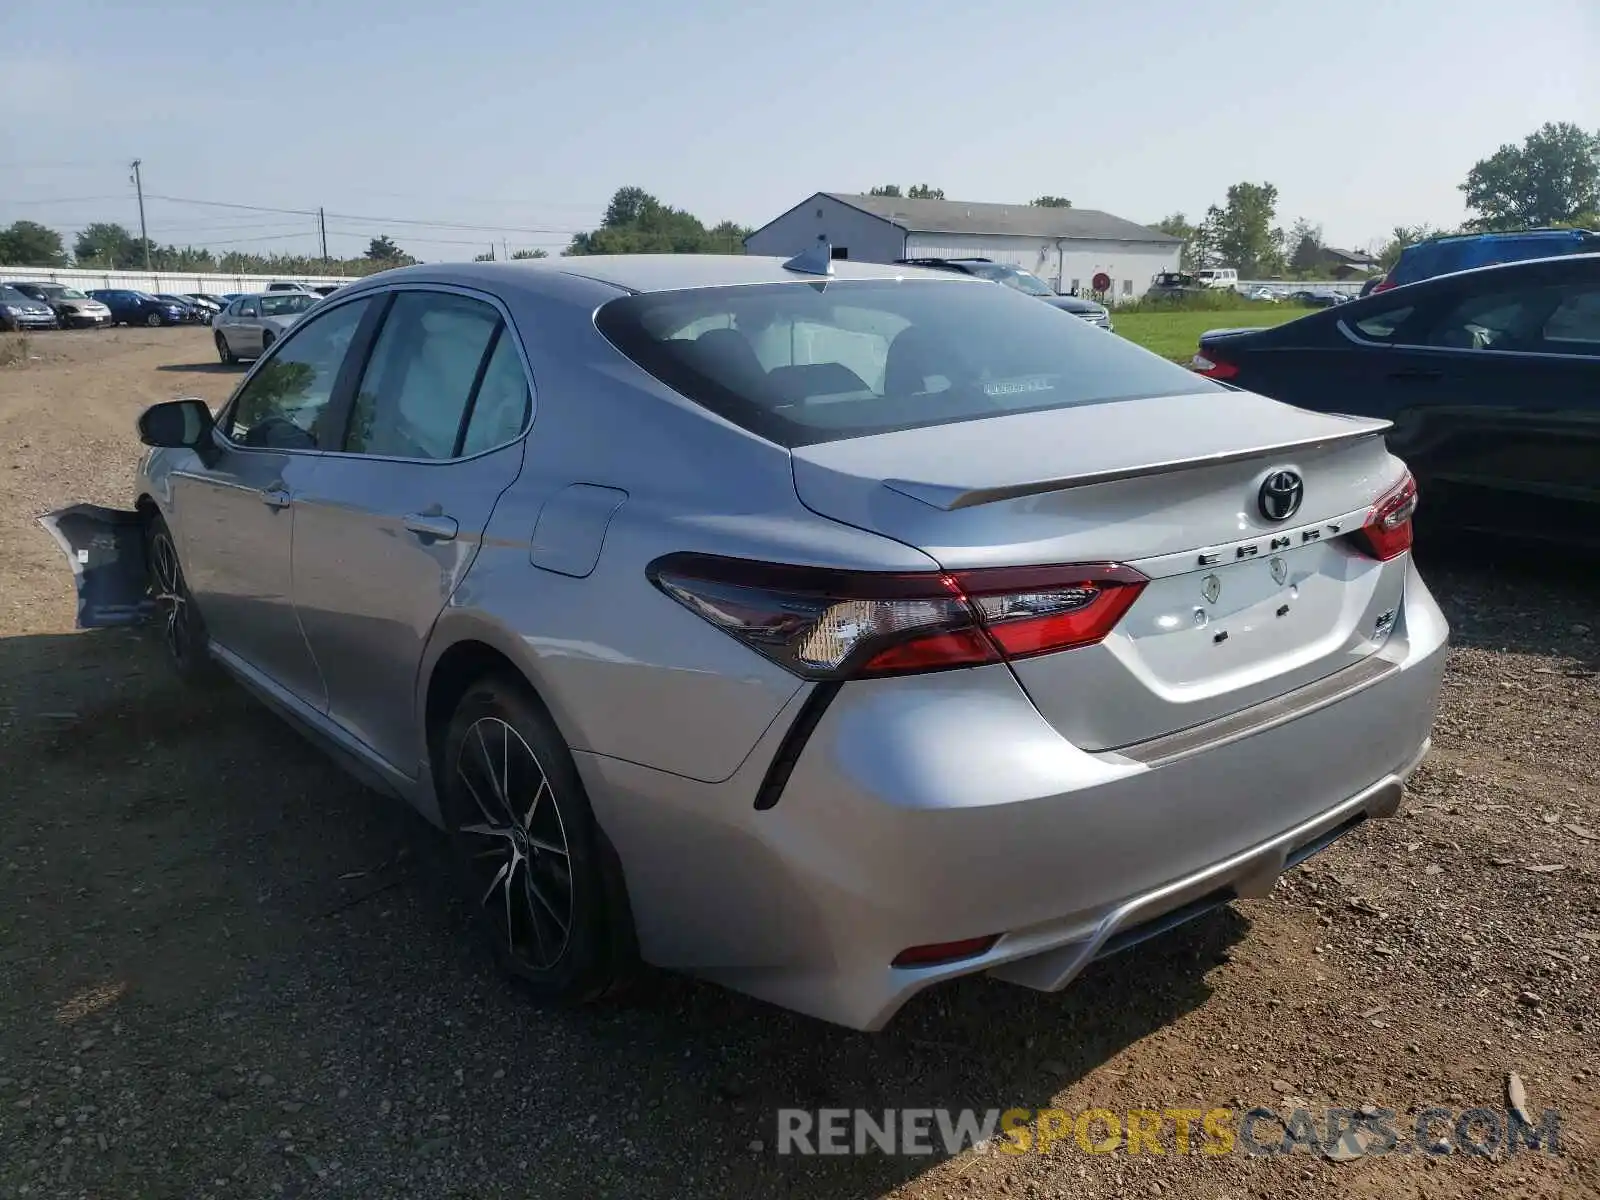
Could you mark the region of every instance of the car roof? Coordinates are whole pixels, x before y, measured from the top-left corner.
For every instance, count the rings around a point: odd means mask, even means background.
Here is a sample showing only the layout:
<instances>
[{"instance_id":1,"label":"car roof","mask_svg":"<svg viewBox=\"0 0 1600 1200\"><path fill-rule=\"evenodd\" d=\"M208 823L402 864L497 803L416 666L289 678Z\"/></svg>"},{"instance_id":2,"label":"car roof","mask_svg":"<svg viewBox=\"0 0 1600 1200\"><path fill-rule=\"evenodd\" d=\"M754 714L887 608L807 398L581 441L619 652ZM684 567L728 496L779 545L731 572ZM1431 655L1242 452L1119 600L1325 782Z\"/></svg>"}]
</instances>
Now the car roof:
<instances>
[{"instance_id":1,"label":"car roof","mask_svg":"<svg viewBox=\"0 0 1600 1200\"><path fill-rule=\"evenodd\" d=\"M562 276L591 280L632 293L671 291L691 288L789 282L816 283L824 279L857 280L920 278L965 282L965 278L950 272L909 266L834 260L832 276L820 276L783 269L786 259L766 256L678 254L576 256L507 262L431 264L402 268L352 281L339 292L365 290L362 285L404 281L433 282L483 288L536 286L538 280Z\"/></svg>"},{"instance_id":2,"label":"car roof","mask_svg":"<svg viewBox=\"0 0 1600 1200\"><path fill-rule=\"evenodd\" d=\"M1445 286L1444 281L1458 281L1464 278L1498 272L1526 271L1538 268L1566 264L1579 264L1586 263L1592 266L1600 266L1600 251L1586 252L1507 261L1477 266L1430 276L1380 293L1373 293L1367 300L1379 296L1393 296L1404 289L1421 288L1431 285Z\"/></svg>"}]
</instances>

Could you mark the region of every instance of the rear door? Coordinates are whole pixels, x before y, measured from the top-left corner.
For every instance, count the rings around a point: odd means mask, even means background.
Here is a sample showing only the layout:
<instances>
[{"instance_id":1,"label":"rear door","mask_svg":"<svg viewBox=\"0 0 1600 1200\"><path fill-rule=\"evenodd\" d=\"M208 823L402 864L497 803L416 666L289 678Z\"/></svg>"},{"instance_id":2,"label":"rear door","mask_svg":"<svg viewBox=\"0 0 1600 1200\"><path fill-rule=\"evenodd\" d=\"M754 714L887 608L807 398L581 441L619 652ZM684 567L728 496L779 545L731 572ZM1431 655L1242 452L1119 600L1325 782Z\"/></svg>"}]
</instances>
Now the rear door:
<instances>
[{"instance_id":1,"label":"rear door","mask_svg":"<svg viewBox=\"0 0 1600 1200\"><path fill-rule=\"evenodd\" d=\"M1600 540L1596 463L1600 463L1600 265L1581 272L1565 269L1506 277L1486 276L1422 323L1409 326L1394 351L1402 368L1392 384L1410 393L1390 441L1435 494L1453 526L1567 539Z\"/></svg>"},{"instance_id":2,"label":"rear door","mask_svg":"<svg viewBox=\"0 0 1600 1200\"><path fill-rule=\"evenodd\" d=\"M293 569L295 608L327 682L329 715L398 770L413 776L419 768L415 687L422 653L435 621L474 559L494 504L521 470L524 431L531 414L531 387L515 331L498 302L479 294L438 287L394 291L353 400L339 453L327 455L297 500Z\"/></svg>"}]
</instances>

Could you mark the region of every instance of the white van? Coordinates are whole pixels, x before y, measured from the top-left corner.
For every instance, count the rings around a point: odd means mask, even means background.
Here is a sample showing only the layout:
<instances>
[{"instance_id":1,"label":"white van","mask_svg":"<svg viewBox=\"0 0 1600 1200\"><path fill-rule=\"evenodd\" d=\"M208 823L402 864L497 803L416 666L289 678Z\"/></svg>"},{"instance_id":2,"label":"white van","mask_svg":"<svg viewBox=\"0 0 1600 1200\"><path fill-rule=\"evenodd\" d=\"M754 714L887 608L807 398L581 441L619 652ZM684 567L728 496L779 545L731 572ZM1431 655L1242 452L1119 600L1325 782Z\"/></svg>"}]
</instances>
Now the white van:
<instances>
[{"instance_id":1,"label":"white van","mask_svg":"<svg viewBox=\"0 0 1600 1200\"><path fill-rule=\"evenodd\" d=\"M1201 286L1220 289L1235 287L1238 281L1238 274L1236 269L1228 268L1209 268L1198 270L1197 276Z\"/></svg>"}]
</instances>

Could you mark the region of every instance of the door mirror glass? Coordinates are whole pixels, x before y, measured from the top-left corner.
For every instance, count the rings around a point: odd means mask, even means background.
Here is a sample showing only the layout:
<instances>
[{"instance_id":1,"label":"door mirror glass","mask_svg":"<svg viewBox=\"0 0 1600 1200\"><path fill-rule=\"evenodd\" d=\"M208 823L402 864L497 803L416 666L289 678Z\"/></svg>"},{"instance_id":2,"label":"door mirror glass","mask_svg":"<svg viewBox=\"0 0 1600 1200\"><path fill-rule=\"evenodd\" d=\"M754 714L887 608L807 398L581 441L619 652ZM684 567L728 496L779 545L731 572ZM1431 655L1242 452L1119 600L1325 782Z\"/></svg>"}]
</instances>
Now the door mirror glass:
<instances>
[{"instance_id":1,"label":"door mirror glass","mask_svg":"<svg viewBox=\"0 0 1600 1200\"><path fill-rule=\"evenodd\" d=\"M211 411L205 402L198 399L186 398L158 404L147 409L138 419L138 431L143 444L158 447L196 447L208 436L212 425Z\"/></svg>"}]
</instances>

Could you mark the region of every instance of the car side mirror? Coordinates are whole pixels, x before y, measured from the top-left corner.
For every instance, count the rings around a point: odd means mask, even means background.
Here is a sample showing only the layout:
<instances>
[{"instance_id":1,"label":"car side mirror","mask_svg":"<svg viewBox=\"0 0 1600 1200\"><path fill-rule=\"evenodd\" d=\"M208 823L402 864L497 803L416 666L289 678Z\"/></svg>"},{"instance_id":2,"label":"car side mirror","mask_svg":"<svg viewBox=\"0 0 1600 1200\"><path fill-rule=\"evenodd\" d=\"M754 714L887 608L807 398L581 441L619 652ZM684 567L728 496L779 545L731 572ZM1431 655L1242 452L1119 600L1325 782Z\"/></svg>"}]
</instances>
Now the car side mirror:
<instances>
[{"instance_id":1,"label":"car side mirror","mask_svg":"<svg viewBox=\"0 0 1600 1200\"><path fill-rule=\"evenodd\" d=\"M184 398L155 405L145 410L138 419L138 430L141 441L146 445L157 447L184 448L198 448L207 442L214 422L210 409L204 401L194 398Z\"/></svg>"}]
</instances>

